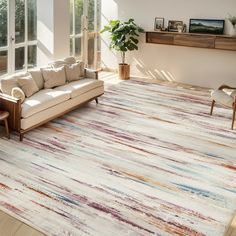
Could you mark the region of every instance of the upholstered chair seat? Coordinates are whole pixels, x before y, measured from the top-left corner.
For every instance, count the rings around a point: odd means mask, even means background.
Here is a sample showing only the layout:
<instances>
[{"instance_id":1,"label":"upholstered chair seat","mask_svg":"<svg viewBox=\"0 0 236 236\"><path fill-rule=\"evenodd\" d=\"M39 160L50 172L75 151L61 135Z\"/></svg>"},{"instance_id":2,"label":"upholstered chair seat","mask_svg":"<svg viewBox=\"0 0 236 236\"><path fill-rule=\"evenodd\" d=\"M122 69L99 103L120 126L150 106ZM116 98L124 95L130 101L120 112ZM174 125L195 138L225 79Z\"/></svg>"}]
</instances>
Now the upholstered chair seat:
<instances>
[{"instance_id":1,"label":"upholstered chair seat","mask_svg":"<svg viewBox=\"0 0 236 236\"><path fill-rule=\"evenodd\" d=\"M231 87L226 85L222 85L219 89L215 90L211 93L212 103L210 115L211 114L212 116L213 112L214 106L216 102L221 104L227 107L229 107L233 109L232 126L231 125L232 130L234 128L234 124L236 111L236 88Z\"/></svg>"}]
</instances>

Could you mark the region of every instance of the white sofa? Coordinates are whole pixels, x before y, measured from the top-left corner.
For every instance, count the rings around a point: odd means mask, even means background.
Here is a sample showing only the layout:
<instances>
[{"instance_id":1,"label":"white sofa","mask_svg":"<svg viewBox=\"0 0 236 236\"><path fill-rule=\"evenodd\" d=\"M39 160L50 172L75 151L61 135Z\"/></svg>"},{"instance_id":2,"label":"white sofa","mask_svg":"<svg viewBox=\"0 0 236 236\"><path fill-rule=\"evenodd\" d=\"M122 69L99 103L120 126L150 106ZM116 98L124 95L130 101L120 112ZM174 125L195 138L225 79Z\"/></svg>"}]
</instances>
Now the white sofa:
<instances>
[{"instance_id":1,"label":"white sofa","mask_svg":"<svg viewBox=\"0 0 236 236\"><path fill-rule=\"evenodd\" d=\"M1 91L0 98L0 110L6 110L10 113L9 124L11 128L20 134L20 140L23 140L23 135L27 132L76 108L87 102L95 99L98 104L97 98L104 93L104 82L98 79L98 73L84 68L84 78L72 82L68 82L61 86L48 89L43 88L43 77L40 68L26 73L31 73L32 77L41 89L30 97L26 98L22 103L20 99L11 96L10 92L11 92L13 88L18 86L17 82L19 77L25 76L25 73L15 74L7 78L1 79L0 84ZM74 58L67 58L65 59L50 63L50 67L62 66L63 62L67 64L74 63Z\"/></svg>"}]
</instances>

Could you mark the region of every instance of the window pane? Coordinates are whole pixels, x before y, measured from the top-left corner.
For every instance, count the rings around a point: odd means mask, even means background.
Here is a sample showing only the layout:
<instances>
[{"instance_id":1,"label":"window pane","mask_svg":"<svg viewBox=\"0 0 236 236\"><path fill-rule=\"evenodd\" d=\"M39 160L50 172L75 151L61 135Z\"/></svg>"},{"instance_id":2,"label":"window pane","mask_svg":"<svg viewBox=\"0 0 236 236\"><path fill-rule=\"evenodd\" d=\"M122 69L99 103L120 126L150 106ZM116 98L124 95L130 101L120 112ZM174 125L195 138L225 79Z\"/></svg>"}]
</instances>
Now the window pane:
<instances>
[{"instance_id":1,"label":"window pane","mask_svg":"<svg viewBox=\"0 0 236 236\"><path fill-rule=\"evenodd\" d=\"M75 0L75 34L80 34L81 32L82 26L81 28L82 21L81 16L82 18L83 12L83 0Z\"/></svg>"},{"instance_id":2,"label":"window pane","mask_svg":"<svg viewBox=\"0 0 236 236\"><path fill-rule=\"evenodd\" d=\"M88 41L88 64L89 68L94 68L94 38L90 38Z\"/></svg>"},{"instance_id":3,"label":"window pane","mask_svg":"<svg viewBox=\"0 0 236 236\"><path fill-rule=\"evenodd\" d=\"M28 0L28 39L29 41L36 40L37 38L37 0Z\"/></svg>"},{"instance_id":4,"label":"window pane","mask_svg":"<svg viewBox=\"0 0 236 236\"><path fill-rule=\"evenodd\" d=\"M7 64L8 58L7 51L0 51L0 76L7 73Z\"/></svg>"},{"instance_id":5,"label":"window pane","mask_svg":"<svg viewBox=\"0 0 236 236\"><path fill-rule=\"evenodd\" d=\"M25 62L24 64L25 49L24 47L20 47L20 48L15 49L15 70L20 70L24 69L24 66Z\"/></svg>"},{"instance_id":6,"label":"window pane","mask_svg":"<svg viewBox=\"0 0 236 236\"><path fill-rule=\"evenodd\" d=\"M7 46L7 36L8 32L7 28L8 24L8 1L6 0L0 0L0 47L5 46Z\"/></svg>"},{"instance_id":7,"label":"window pane","mask_svg":"<svg viewBox=\"0 0 236 236\"><path fill-rule=\"evenodd\" d=\"M80 58L81 58L81 38L75 38L75 57Z\"/></svg>"},{"instance_id":8,"label":"window pane","mask_svg":"<svg viewBox=\"0 0 236 236\"><path fill-rule=\"evenodd\" d=\"M101 28L101 15L102 17L101 8L101 0L97 0L97 31L100 32Z\"/></svg>"},{"instance_id":9,"label":"window pane","mask_svg":"<svg viewBox=\"0 0 236 236\"><path fill-rule=\"evenodd\" d=\"M74 39L70 38L70 55L73 56L73 40Z\"/></svg>"},{"instance_id":10,"label":"window pane","mask_svg":"<svg viewBox=\"0 0 236 236\"><path fill-rule=\"evenodd\" d=\"M25 41L25 1L23 0L15 0L15 9L16 7L15 14L15 41L16 43L20 43Z\"/></svg>"},{"instance_id":11,"label":"window pane","mask_svg":"<svg viewBox=\"0 0 236 236\"><path fill-rule=\"evenodd\" d=\"M73 33L73 26L74 28L73 24L73 20L74 16L73 10L74 0L70 0L70 35L74 34Z\"/></svg>"},{"instance_id":12,"label":"window pane","mask_svg":"<svg viewBox=\"0 0 236 236\"><path fill-rule=\"evenodd\" d=\"M97 62L96 69L99 68L101 68L101 38L100 35L97 39Z\"/></svg>"},{"instance_id":13,"label":"window pane","mask_svg":"<svg viewBox=\"0 0 236 236\"><path fill-rule=\"evenodd\" d=\"M95 8L94 10L95 5L93 4L95 4L95 0L89 0L88 3L88 30L89 32L93 32L94 31L94 27L95 13Z\"/></svg>"},{"instance_id":14,"label":"window pane","mask_svg":"<svg viewBox=\"0 0 236 236\"><path fill-rule=\"evenodd\" d=\"M31 45L33 46L28 46L28 68L31 68L36 67L37 61L37 46L35 45Z\"/></svg>"}]
</instances>

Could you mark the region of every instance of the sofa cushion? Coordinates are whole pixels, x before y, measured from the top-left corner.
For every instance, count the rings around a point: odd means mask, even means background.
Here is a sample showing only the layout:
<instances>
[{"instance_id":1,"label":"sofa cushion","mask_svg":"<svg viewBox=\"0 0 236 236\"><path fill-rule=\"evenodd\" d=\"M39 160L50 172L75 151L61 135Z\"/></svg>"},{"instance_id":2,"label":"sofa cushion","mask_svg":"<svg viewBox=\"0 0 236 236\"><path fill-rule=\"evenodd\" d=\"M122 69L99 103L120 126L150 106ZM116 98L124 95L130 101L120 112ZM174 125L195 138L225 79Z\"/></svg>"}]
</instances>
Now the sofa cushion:
<instances>
[{"instance_id":1,"label":"sofa cushion","mask_svg":"<svg viewBox=\"0 0 236 236\"><path fill-rule=\"evenodd\" d=\"M39 91L39 89L36 83L33 79L31 75L30 74L24 77L19 77L17 80L18 83L20 87L23 91L25 93L26 97L30 97L31 96L37 92Z\"/></svg>"},{"instance_id":2,"label":"sofa cushion","mask_svg":"<svg viewBox=\"0 0 236 236\"><path fill-rule=\"evenodd\" d=\"M63 67L57 68L49 68L41 69L43 75L44 81L44 88L47 89L52 88L63 85L66 83L66 77L64 65Z\"/></svg>"},{"instance_id":3,"label":"sofa cushion","mask_svg":"<svg viewBox=\"0 0 236 236\"><path fill-rule=\"evenodd\" d=\"M232 107L233 101L234 101L232 96L229 95L225 92L221 90L216 90L211 93L211 98L217 102L218 102L226 106Z\"/></svg>"},{"instance_id":4,"label":"sofa cushion","mask_svg":"<svg viewBox=\"0 0 236 236\"><path fill-rule=\"evenodd\" d=\"M104 93L104 88L102 87L98 87L98 88L91 90L91 91L84 94L73 99L70 99L57 105L37 113L27 118L25 118L21 119L21 129L25 130L47 120L54 118L60 114L85 102L90 100L92 98L99 96Z\"/></svg>"},{"instance_id":5,"label":"sofa cushion","mask_svg":"<svg viewBox=\"0 0 236 236\"><path fill-rule=\"evenodd\" d=\"M69 94L71 98L74 98L87 92L96 88L103 86L104 82L100 80L88 79L84 79L72 82L71 82L63 86L61 86L54 89L58 91L63 91Z\"/></svg>"},{"instance_id":6,"label":"sofa cushion","mask_svg":"<svg viewBox=\"0 0 236 236\"><path fill-rule=\"evenodd\" d=\"M19 85L17 81L17 80L19 77L23 77L29 75L29 73L23 72L24 73L20 72L22 73L18 73L5 78L1 79L0 84L1 82L1 90L3 93L11 96L12 89L16 87L19 87Z\"/></svg>"},{"instance_id":7,"label":"sofa cushion","mask_svg":"<svg viewBox=\"0 0 236 236\"><path fill-rule=\"evenodd\" d=\"M69 65L65 65L66 78L68 82L77 81L75 80L83 79L84 75L84 67L82 62L78 63L77 63Z\"/></svg>"},{"instance_id":8,"label":"sofa cushion","mask_svg":"<svg viewBox=\"0 0 236 236\"><path fill-rule=\"evenodd\" d=\"M235 97L236 95L236 90L235 90L233 91L232 91L230 95L231 97Z\"/></svg>"},{"instance_id":9,"label":"sofa cushion","mask_svg":"<svg viewBox=\"0 0 236 236\"><path fill-rule=\"evenodd\" d=\"M37 69L32 69L27 72L29 72L36 83L38 87L40 90L44 88L44 81L42 73L40 68L35 68Z\"/></svg>"},{"instance_id":10,"label":"sofa cushion","mask_svg":"<svg viewBox=\"0 0 236 236\"><path fill-rule=\"evenodd\" d=\"M26 118L44 110L54 106L62 102L66 101L70 99L70 95L67 93L62 91L58 91L51 89L44 89L35 94L29 98L25 99L24 103L22 103L22 117L25 118Z\"/></svg>"}]
</instances>

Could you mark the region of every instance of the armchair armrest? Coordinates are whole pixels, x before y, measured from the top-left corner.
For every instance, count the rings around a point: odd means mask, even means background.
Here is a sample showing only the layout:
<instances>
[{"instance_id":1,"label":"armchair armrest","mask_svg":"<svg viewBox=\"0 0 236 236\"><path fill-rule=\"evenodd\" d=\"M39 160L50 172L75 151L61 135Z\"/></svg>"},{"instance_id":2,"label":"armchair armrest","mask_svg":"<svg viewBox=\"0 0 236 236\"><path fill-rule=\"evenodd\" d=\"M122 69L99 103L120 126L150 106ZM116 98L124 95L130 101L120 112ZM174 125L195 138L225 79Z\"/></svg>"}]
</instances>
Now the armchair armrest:
<instances>
[{"instance_id":1,"label":"armchair armrest","mask_svg":"<svg viewBox=\"0 0 236 236\"><path fill-rule=\"evenodd\" d=\"M85 77L88 78L90 78L98 80L98 74L99 70L95 70L86 68L84 69L85 73L84 71L85 75Z\"/></svg>"},{"instance_id":2,"label":"armchair armrest","mask_svg":"<svg viewBox=\"0 0 236 236\"><path fill-rule=\"evenodd\" d=\"M223 85L219 87L218 90L229 89L236 89L236 87L232 87L227 85Z\"/></svg>"},{"instance_id":3,"label":"armchair armrest","mask_svg":"<svg viewBox=\"0 0 236 236\"><path fill-rule=\"evenodd\" d=\"M9 112L9 126L12 130L19 131L21 127L20 128L21 112L21 100L5 94L0 93L0 110L4 110Z\"/></svg>"}]
</instances>

